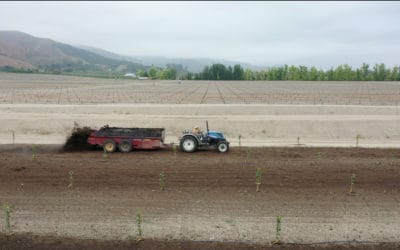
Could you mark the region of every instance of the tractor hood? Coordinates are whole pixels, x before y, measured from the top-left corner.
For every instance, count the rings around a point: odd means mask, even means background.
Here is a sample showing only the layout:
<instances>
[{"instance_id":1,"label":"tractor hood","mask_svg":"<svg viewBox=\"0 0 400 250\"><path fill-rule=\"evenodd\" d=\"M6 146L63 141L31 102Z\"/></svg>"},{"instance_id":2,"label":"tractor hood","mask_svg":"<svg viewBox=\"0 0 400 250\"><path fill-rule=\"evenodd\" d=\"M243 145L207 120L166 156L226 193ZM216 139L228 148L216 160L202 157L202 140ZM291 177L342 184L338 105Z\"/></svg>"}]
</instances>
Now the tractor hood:
<instances>
[{"instance_id":1,"label":"tractor hood","mask_svg":"<svg viewBox=\"0 0 400 250\"><path fill-rule=\"evenodd\" d=\"M216 131L209 131L208 134L209 137L217 139L225 139L224 134L222 132Z\"/></svg>"}]
</instances>

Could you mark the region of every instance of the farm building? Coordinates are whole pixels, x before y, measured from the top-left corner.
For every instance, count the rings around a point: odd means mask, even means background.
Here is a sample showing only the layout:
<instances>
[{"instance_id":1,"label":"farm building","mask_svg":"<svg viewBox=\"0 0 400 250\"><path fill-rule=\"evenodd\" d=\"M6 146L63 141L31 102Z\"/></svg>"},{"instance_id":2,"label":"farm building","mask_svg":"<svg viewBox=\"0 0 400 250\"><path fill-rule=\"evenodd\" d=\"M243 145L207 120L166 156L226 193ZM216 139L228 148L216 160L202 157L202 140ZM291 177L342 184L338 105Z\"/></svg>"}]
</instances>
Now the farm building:
<instances>
[{"instance_id":1,"label":"farm building","mask_svg":"<svg viewBox=\"0 0 400 250\"><path fill-rule=\"evenodd\" d=\"M125 77L129 77L136 78L136 74L134 73L127 73L123 76Z\"/></svg>"}]
</instances>

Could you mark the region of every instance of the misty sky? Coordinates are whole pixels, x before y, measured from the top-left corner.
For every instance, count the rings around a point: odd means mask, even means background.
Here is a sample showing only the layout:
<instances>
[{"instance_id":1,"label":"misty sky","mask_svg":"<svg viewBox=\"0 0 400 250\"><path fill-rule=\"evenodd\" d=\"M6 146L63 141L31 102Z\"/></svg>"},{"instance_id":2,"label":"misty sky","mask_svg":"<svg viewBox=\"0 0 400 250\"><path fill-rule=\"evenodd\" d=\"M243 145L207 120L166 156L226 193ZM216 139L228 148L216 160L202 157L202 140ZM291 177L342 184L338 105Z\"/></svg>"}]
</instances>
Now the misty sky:
<instances>
[{"instance_id":1,"label":"misty sky","mask_svg":"<svg viewBox=\"0 0 400 250\"><path fill-rule=\"evenodd\" d=\"M174 57L203 57L235 60L260 65L300 64L325 68L346 63L357 67L363 62L374 63L383 62L391 66L400 64L400 2L63 2L0 2L0 30L19 30L33 35L71 44L85 45L101 48L124 55L144 55Z\"/></svg>"}]
</instances>

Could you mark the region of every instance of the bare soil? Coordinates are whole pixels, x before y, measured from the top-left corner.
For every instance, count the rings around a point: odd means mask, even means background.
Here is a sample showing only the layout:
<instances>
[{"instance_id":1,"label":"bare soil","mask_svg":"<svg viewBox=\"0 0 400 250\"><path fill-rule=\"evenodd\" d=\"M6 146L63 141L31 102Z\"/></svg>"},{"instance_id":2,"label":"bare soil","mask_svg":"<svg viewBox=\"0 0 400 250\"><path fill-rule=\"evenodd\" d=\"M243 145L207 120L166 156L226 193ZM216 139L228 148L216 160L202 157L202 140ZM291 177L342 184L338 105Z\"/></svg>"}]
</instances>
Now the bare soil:
<instances>
[{"instance_id":1,"label":"bare soil","mask_svg":"<svg viewBox=\"0 0 400 250\"><path fill-rule=\"evenodd\" d=\"M284 243L277 245L254 244L238 242L187 241L173 240L160 240L148 239L140 242L125 240L109 240L87 239L79 239L53 236L49 235L42 236L26 233L21 234L0 234L0 249L4 250L27 249L36 250L49 249L60 250L69 249L73 250L82 249L97 249L101 250L116 249L122 250L129 249L129 250L136 249L175 249L173 250L182 249L195 250L200 249L204 250L213 249L229 250L234 249L241 250L260 249L295 249L323 249L327 250L346 249L361 249L366 250L381 249L390 250L399 248L400 244L396 243L382 243L368 242L364 243L344 242L312 244L292 244Z\"/></svg>"},{"instance_id":2,"label":"bare soil","mask_svg":"<svg viewBox=\"0 0 400 250\"><path fill-rule=\"evenodd\" d=\"M127 154L115 153L106 155L100 150L83 152L61 153L56 146L36 146L34 155L31 147L1 145L0 150L0 204L10 204L13 212L11 217L13 236L0 235L1 249L29 248L34 249L108 248L113 245L120 249L134 248L153 249L233 249L272 248L271 242L275 239L276 215L282 215L282 247L302 249L312 247L366 249L398 248L400 236L400 149L334 148L233 148L227 155L207 150L189 154L179 152L175 154L170 150L138 151ZM142 226L145 240L138 245L126 239L138 233L134 218L139 210L143 218ZM261 190L256 193L255 174L258 167L263 171ZM350 178L353 173L357 176L353 195L349 195ZM160 190L159 175L163 171L166 176L166 190ZM69 171L73 172L73 188L69 189ZM4 225L4 214L0 214L0 226Z\"/></svg>"},{"instance_id":3,"label":"bare soil","mask_svg":"<svg viewBox=\"0 0 400 250\"><path fill-rule=\"evenodd\" d=\"M56 75L0 73L0 104L21 104L25 103L48 104L106 104L125 103L138 104L142 103L165 104L288 104L353 105L381 105L398 106L400 101L400 82L392 82L318 81L200 81L152 80L144 81L121 79L107 79Z\"/></svg>"}]
</instances>

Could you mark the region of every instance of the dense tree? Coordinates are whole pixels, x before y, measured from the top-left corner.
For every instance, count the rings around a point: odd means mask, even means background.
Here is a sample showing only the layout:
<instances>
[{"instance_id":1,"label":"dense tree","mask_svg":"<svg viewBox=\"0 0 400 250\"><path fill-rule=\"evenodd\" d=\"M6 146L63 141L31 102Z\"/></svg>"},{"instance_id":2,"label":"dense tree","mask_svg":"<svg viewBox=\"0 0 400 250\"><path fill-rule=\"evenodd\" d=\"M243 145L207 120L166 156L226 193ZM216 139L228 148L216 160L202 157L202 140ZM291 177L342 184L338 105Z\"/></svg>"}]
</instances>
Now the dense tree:
<instances>
[{"instance_id":1,"label":"dense tree","mask_svg":"<svg viewBox=\"0 0 400 250\"><path fill-rule=\"evenodd\" d=\"M400 70L399 66L394 66L396 67L393 67L391 74L390 80L396 81L400 81Z\"/></svg>"},{"instance_id":2,"label":"dense tree","mask_svg":"<svg viewBox=\"0 0 400 250\"><path fill-rule=\"evenodd\" d=\"M300 69L298 67L294 66L290 66L288 69L288 80L300 80Z\"/></svg>"},{"instance_id":3,"label":"dense tree","mask_svg":"<svg viewBox=\"0 0 400 250\"><path fill-rule=\"evenodd\" d=\"M225 80L226 70L226 69L225 65L221 64L213 64L210 68L210 80Z\"/></svg>"},{"instance_id":4,"label":"dense tree","mask_svg":"<svg viewBox=\"0 0 400 250\"><path fill-rule=\"evenodd\" d=\"M157 78L163 80L173 80L177 79L177 73L176 69L172 68L166 68L158 72Z\"/></svg>"},{"instance_id":5,"label":"dense tree","mask_svg":"<svg viewBox=\"0 0 400 250\"><path fill-rule=\"evenodd\" d=\"M148 75L147 71L142 70L138 70L136 73L138 77L148 77Z\"/></svg>"},{"instance_id":6,"label":"dense tree","mask_svg":"<svg viewBox=\"0 0 400 250\"><path fill-rule=\"evenodd\" d=\"M158 69L156 67L152 66L149 70L148 73L149 77L151 77L153 79L157 79L158 73Z\"/></svg>"},{"instance_id":7,"label":"dense tree","mask_svg":"<svg viewBox=\"0 0 400 250\"><path fill-rule=\"evenodd\" d=\"M137 76L144 77L149 77L153 79L172 80L178 79L197 80L265 80L272 81L279 80L302 81L400 81L400 67L397 65L391 68L382 63L371 66L364 62L360 67L354 69L347 64L339 65L326 70L318 69L315 66L309 67L302 65L298 66L292 65L290 66L286 65L278 67L272 67L257 71L249 69L243 69L241 65L237 64L233 66L226 66L222 64L214 64L204 67L203 71L196 73L188 72L186 68L179 64L169 64L164 68L152 66L145 69L138 69L131 72L136 72ZM103 72L99 72L89 66L82 64L81 65L64 63L59 65L58 64L42 66L37 70L25 70L13 68L9 66L0 67L0 71L23 73L35 73L72 74L91 75L101 77L118 77L123 76L123 72L117 72L110 70Z\"/></svg>"},{"instance_id":8,"label":"dense tree","mask_svg":"<svg viewBox=\"0 0 400 250\"><path fill-rule=\"evenodd\" d=\"M360 80L364 81L371 80L369 77L369 64L363 63L362 67L361 65L360 74L361 74L360 76Z\"/></svg>"},{"instance_id":9,"label":"dense tree","mask_svg":"<svg viewBox=\"0 0 400 250\"><path fill-rule=\"evenodd\" d=\"M203 72L201 74L200 79L206 80L210 80L210 68L207 66L205 66Z\"/></svg>"},{"instance_id":10,"label":"dense tree","mask_svg":"<svg viewBox=\"0 0 400 250\"><path fill-rule=\"evenodd\" d=\"M252 71L250 69L246 69L244 72L244 80L253 80L253 78Z\"/></svg>"},{"instance_id":11,"label":"dense tree","mask_svg":"<svg viewBox=\"0 0 400 250\"><path fill-rule=\"evenodd\" d=\"M155 66L150 67L148 71L140 70L139 70L135 73L140 77L149 77L152 79L171 80L177 79L178 75L176 68L172 68L172 67L177 65L168 65L168 67L164 68L165 69L155 67ZM182 76L183 76L189 73L186 73L182 72ZM190 78L191 80L191 75Z\"/></svg>"},{"instance_id":12,"label":"dense tree","mask_svg":"<svg viewBox=\"0 0 400 250\"><path fill-rule=\"evenodd\" d=\"M227 70L226 71L226 80L233 80L233 70L231 66L228 66Z\"/></svg>"},{"instance_id":13,"label":"dense tree","mask_svg":"<svg viewBox=\"0 0 400 250\"><path fill-rule=\"evenodd\" d=\"M244 71L242 67L240 66L242 65L237 64L235 66L234 64L233 73L233 80L244 80Z\"/></svg>"},{"instance_id":14,"label":"dense tree","mask_svg":"<svg viewBox=\"0 0 400 250\"><path fill-rule=\"evenodd\" d=\"M308 80L313 81L319 80L318 79L319 76L318 71L316 67L311 67L310 70Z\"/></svg>"},{"instance_id":15,"label":"dense tree","mask_svg":"<svg viewBox=\"0 0 400 250\"><path fill-rule=\"evenodd\" d=\"M222 64L214 64L210 66L206 66L201 73L186 75L190 77L186 79L207 80L272 80L313 81L368 81L372 80L379 81L400 81L400 70L399 66L395 66L391 69L386 67L383 63L374 65L371 70L369 64L364 63L360 68L353 69L348 64L339 65L335 68L331 68L327 70L318 69L314 66L309 68L305 66L290 66L286 65L279 67L272 67L265 70L258 71L254 71L250 69L244 69L239 65L234 65L233 70L230 66L226 67Z\"/></svg>"},{"instance_id":16,"label":"dense tree","mask_svg":"<svg viewBox=\"0 0 400 250\"><path fill-rule=\"evenodd\" d=\"M383 64L375 64L373 68L373 79L376 81L381 81L385 79L385 65Z\"/></svg>"}]
</instances>

